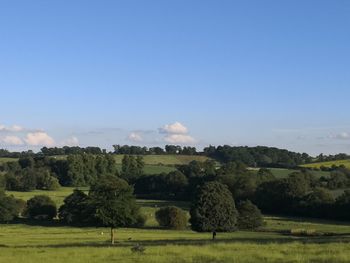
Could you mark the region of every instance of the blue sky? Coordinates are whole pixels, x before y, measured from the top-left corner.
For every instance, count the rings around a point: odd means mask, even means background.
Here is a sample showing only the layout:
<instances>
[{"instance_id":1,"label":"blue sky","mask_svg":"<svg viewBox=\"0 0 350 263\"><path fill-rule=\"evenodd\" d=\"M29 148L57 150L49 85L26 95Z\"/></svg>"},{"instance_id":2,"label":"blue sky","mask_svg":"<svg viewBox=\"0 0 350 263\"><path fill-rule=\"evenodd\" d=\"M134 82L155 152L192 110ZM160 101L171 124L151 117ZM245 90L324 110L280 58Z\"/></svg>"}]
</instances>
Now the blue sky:
<instances>
[{"instance_id":1,"label":"blue sky","mask_svg":"<svg viewBox=\"0 0 350 263\"><path fill-rule=\"evenodd\" d=\"M163 145L167 143L192 144L200 148L208 144L255 145L275 146L312 154L344 152L350 153L350 15L350 2L345 0L329 1L316 0L300 1L215 1L195 0L157 1L78 1L26 1L0 1L0 147L15 150L31 148L37 150L43 145L96 145L109 148L114 144Z\"/></svg>"}]
</instances>

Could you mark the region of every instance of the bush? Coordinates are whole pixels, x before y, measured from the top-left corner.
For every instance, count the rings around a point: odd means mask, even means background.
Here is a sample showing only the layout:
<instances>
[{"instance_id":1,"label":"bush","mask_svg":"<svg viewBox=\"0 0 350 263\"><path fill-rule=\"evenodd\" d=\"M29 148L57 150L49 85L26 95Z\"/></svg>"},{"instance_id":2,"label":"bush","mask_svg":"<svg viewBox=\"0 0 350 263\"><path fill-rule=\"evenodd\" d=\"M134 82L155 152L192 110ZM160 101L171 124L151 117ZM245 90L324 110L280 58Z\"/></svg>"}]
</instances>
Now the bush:
<instances>
[{"instance_id":1,"label":"bush","mask_svg":"<svg viewBox=\"0 0 350 263\"><path fill-rule=\"evenodd\" d=\"M248 200L249 201L244 201L239 203L237 207L239 213L238 220L238 228L241 229L248 229L252 230L262 226L263 224L263 217L260 210L252 202Z\"/></svg>"},{"instance_id":2,"label":"bush","mask_svg":"<svg viewBox=\"0 0 350 263\"><path fill-rule=\"evenodd\" d=\"M18 216L21 212L21 205L24 201L17 199L12 196L6 196L4 192L0 190L0 222L7 222L11 221Z\"/></svg>"},{"instance_id":3,"label":"bush","mask_svg":"<svg viewBox=\"0 0 350 263\"><path fill-rule=\"evenodd\" d=\"M135 223L134 227L141 227L145 226L146 220L147 222L147 217L145 215L141 214L139 214L136 219L136 223Z\"/></svg>"},{"instance_id":4,"label":"bush","mask_svg":"<svg viewBox=\"0 0 350 263\"><path fill-rule=\"evenodd\" d=\"M156 213L156 219L160 226L172 229L178 230L185 229L187 225L187 217L186 212L179 208L174 206L170 206L159 209Z\"/></svg>"},{"instance_id":5,"label":"bush","mask_svg":"<svg viewBox=\"0 0 350 263\"><path fill-rule=\"evenodd\" d=\"M45 219L52 220L57 214L57 210L56 205L53 200L49 197L44 195L37 195L39 196L35 196L27 201L27 205L26 209L25 214L28 218L35 219Z\"/></svg>"},{"instance_id":6,"label":"bush","mask_svg":"<svg viewBox=\"0 0 350 263\"><path fill-rule=\"evenodd\" d=\"M234 200L231 193L225 185L217 182L209 182L198 188L190 211L191 217L190 221L191 223L191 227L194 231L203 232L224 232L233 231L236 229L237 213L235 206Z\"/></svg>"},{"instance_id":7,"label":"bush","mask_svg":"<svg viewBox=\"0 0 350 263\"><path fill-rule=\"evenodd\" d=\"M93 222L93 216L94 212L92 207L89 206L88 197L82 190L75 189L73 193L64 199L64 203L59 209L59 219L67 224L74 225L82 225L89 224Z\"/></svg>"}]
</instances>

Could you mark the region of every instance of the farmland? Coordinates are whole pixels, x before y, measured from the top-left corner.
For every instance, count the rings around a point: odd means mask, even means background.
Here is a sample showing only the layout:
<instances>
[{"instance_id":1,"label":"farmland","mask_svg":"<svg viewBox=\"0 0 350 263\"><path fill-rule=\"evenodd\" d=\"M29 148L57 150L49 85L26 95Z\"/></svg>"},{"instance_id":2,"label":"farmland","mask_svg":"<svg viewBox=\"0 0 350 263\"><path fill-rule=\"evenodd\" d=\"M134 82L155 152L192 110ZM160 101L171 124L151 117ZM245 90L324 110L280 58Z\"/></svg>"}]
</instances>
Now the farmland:
<instances>
[{"instance_id":1,"label":"farmland","mask_svg":"<svg viewBox=\"0 0 350 263\"><path fill-rule=\"evenodd\" d=\"M11 224L1 225L0 246L1 257L0 262L127 262L283 262L288 255L288 262L349 262L350 254L350 225L346 223L322 220L312 220L304 218L293 218L270 216L265 216L265 226L259 231L241 231L230 233L219 233L216 242L211 241L209 233L197 233L190 230L177 231L165 230L158 227L153 213L160 207L170 205L176 205L188 211L189 203L185 202L159 201L155 200L137 200L147 218L145 227L141 229L123 228L117 230L117 243L113 248L109 244L108 228L78 228L62 226L54 222L50 225L27 224L21 221ZM63 198L72 192L73 188L62 188L58 191L47 192L43 191L35 191L27 193L7 192L21 198L27 199L36 194L49 194L58 205L62 204ZM303 229L313 232L327 234L307 237L290 235L291 230L297 230ZM146 249L143 254L133 253L130 249L136 245L140 245Z\"/></svg>"},{"instance_id":2,"label":"farmland","mask_svg":"<svg viewBox=\"0 0 350 263\"><path fill-rule=\"evenodd\" d=\"M329 168L333 166L333 165L338 166L343 165L348 168L350 168L350 160L348 159L346 160L339 160L323 162L312 163L303 165L300 167L315 168L320 168L322 166Z\"/></svg>"}]
</instances>

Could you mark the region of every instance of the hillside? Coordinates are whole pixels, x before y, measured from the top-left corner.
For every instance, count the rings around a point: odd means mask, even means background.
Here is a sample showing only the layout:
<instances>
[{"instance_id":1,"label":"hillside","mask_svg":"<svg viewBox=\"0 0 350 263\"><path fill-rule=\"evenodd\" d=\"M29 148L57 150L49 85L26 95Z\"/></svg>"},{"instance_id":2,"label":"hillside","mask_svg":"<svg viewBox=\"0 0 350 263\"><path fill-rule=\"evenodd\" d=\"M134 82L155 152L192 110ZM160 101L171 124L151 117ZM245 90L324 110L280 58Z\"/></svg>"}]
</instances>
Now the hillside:
<instances>
[{"instance_id":1,"label":"hillside","mask_svg":"<svg viewBox=\"0 0 350 263\"><path fill-rule=\"evenodd\" d=\"M188 164L192 161L198 161L203 162L209 159L209 158L205 156L189 155L144 155L143 157L146 165L170 165L168 166L179 165ZM121 164L124 155L115 155L115 157L117 164Z\"/></svg>"},{"instance_id":2,"label":"hillside","mask_svg":"<svg viewBox=\"0 0 350 263\"><path fill-rule=\"evenodd\" d=\"M301 165L301 167L312 168L320 168L321 166L328 167L332 167L333 165L338 166L343 165L348 168L350 168L350 159L346 159L348 160L339 160L323 162L312 163L303 165Z\"/></svg>"}]
</instances>

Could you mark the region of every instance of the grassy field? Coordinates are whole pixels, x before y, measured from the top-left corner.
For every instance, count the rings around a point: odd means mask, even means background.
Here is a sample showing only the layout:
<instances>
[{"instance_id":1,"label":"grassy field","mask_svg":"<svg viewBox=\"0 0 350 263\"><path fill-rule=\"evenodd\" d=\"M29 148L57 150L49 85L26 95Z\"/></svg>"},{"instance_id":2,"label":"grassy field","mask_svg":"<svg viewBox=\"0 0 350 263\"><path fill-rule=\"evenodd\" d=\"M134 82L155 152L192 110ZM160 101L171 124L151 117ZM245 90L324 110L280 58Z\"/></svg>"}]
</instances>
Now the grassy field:
<instances>
[{"instance_id":1,"label":"grassy field","mask_svg":"<svg viewBox=\"0 0 350 263\"><path fill-rule=\"evenodd\" d=\"M279 168L268 168L276 178L284 178L288 177L291 173L299 171L297 170L287 169ZM328 177L330 173L326 171L309 171L313 174L318 178L324 176L324 177ZM256 171L256 172L260 169L258 168L251 168L252 171Z\"/></svg>"},{"instance_id":2,"label":"grassy field","mask_svg":"<svg viewBox=\"0 0 350 263\"><path fill-rule=\"evenodd\" d=\"M16 158L10 158L0 157L0 164L8 162L13 162L19 160Z\"/></svg>"},{"instance_id":3,"label":"grassy field","mask_svg":"<svg viewBox=\"0 0 350 263\"><path fill-rule=\"evenodd\" d=\"M65 227L54 223L50 226L30 225L21 223L0 225L0 262L49 262L162 262L166 263L171 262L238 262L306 262L350 262L350 225L343 222L338 222L269 216L265 217L265 225L259 232L250 232L242 231L230 233L218 233L217 240L212 243L210 233L196 233L190 230L174 231L159 229L153 213L160 207L170 205L176 205L188 211L189 206L188 202L180 202L149 200L137 200L143 212L147 217L146 226L141 229L117 229L117 244L111 248L109 244L109 229L103 228L83 228ZM7 192L18 197L27 199L37 194L49 194L57 204L61 204L64 197L72 192L73 188L63 188L58 191L49 192L43 191L36 191L27 193ZM324 233L333 233L333 235L308 237L294 236L287 234L292 229L302 229ZM143 254L135 253L130 250L136 245L141 245L146 249Z\"/></svg>"},{"instance_id":4,"label":"grassy field","mask_svg":"<svg viewBox=\"0 0 350 263\"><path fill-rule=\"evenodd\" d=\"M350 168L350 159L346 160L340 160L325 162L312 163L308 164L302 165L302 167L313 168L320 168L322 166L328 167L332 167L334 165L338 166L343 165L348 168Z\"/></svg>"},{"instance_id":5,"label":"grassy field","mask_svg":"<svg viewBox=\"0 0 350 263\"><path fill-rule=\"evenodd\" d=\"M206 161L209 158L204 156L199 156L179 155L145 155L143 156L145 164L150 165L172 165L170 166L178 165L187 164L194 160L202 162ZM115 158L117 163L121 165L122 161L124 155L114 155Z\"/></svg>"}]
</instances>

